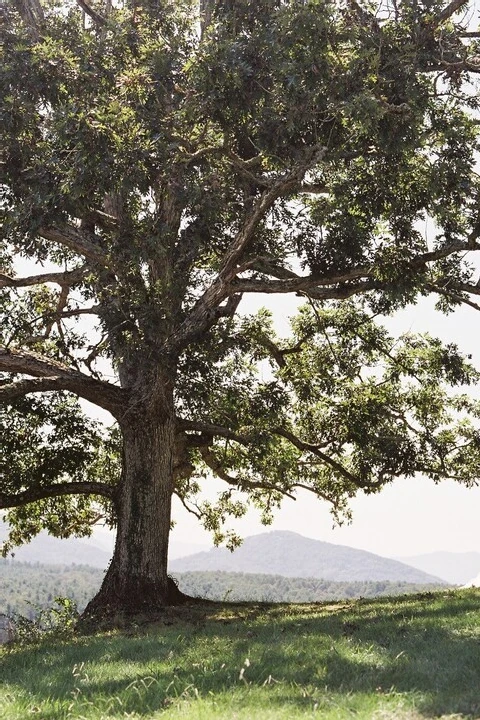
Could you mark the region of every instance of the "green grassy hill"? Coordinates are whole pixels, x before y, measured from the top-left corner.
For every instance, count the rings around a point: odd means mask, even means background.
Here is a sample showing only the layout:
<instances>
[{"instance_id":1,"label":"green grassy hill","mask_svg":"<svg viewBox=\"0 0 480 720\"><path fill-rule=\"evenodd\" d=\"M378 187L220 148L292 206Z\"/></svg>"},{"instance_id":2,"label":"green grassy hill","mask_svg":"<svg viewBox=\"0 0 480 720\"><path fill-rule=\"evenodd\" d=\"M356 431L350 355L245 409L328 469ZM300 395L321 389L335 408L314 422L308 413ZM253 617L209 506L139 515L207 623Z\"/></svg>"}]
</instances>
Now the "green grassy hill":
<instances>
[{"instance_id":1,"label":"green grassy hill","mask_svg":"<svg viewBox=\"0 0 480 720\"><path fill-rule=\"evenodd\" d=\"M455 590L389 599L363 600L320 605L237 605L215 604L168 610L152 625L137 624L126 629L76 637L64 642L56 638L36 646L20 646L5 650L0 657L0 720L24 720L31 717L46 720L226 720L292 720L315 717L324 720L420 720L434 717L455 720L480 718L480 592Z\"/></svg>"}]
</instances>

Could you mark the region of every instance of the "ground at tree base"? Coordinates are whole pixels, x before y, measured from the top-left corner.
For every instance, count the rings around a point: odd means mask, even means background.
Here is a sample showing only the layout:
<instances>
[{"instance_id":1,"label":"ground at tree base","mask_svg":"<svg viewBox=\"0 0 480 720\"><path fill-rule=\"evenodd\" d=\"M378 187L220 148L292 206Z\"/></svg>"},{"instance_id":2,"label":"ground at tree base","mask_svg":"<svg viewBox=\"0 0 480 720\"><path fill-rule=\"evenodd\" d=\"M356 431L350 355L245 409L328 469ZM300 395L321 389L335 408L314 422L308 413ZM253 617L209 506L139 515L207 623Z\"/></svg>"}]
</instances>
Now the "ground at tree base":
<instances>
[{"instance_id":1,"label":"ground at tree base","mask_svg":"<svg viewBox=\"0 0 480 720\"><path fill-rule=\"evenodd\" d=\"M306 605L279 605L210 603L166 608L154 624L143 618L132 619L120 629L73 636L63 641L54 637L36 645L16 645L0 654L2 685L0 689L0 720L19 720L33 716L54 720L119 720L126 717L147 720L205 720L224 718L270 720L305 718L379 720L418 720L429 718L473 720L480 717L480 656L478 649L480 636L479 589L472 589L368 600Z\"/></svg>"}]
</instances>

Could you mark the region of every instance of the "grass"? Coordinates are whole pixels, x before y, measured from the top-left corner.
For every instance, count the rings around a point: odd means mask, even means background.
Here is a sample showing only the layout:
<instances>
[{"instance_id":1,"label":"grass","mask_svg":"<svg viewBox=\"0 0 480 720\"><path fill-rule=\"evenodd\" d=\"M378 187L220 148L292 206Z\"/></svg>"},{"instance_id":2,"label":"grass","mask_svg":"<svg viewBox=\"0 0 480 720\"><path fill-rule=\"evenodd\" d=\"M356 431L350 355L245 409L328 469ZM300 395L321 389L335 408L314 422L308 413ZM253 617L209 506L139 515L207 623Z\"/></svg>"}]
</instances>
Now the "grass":
<instances>
[{"instance_id":1,"label":"grass","mask_svg":"<svg viewBox=\"0 0 480 720\"><path fill-rule=\"evenodd\" d=\"M386 720L420 720L424 718L480 718L480 590L472 590L314 605L213 604L167 611L161 622L66 640L45 641L35 646L19 646L4 650L0 660L0 720L113 720L131 718L150 720L229 720L317 718L333 720L348 718Z\"/></svg>"}]
</instances>

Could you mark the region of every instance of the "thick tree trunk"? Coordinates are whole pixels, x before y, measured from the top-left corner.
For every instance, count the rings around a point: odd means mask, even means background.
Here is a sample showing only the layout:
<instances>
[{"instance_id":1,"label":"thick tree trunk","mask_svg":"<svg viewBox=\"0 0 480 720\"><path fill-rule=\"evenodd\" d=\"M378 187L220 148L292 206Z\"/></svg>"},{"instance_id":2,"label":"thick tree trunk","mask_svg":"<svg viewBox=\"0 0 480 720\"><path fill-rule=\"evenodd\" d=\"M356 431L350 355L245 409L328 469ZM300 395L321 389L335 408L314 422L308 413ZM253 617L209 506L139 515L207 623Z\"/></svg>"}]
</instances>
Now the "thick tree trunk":
<instances>
[{"instance_id":1,"label":"thick tree trunk","mask_svg":"<svg viewBox=\"0 0 480 720\"><path fill-rule=\"evenodd\" d=\"M167 576L167 558L171 516L171 502L173 487L173 473L175 446L175 425L173 413L158 413L154 415L151 411L147 414L135 413L122 428L124 448L123 463L123 475L117 503L118 518L116 544L113 557L99 592L88 605L84 612L84 617L97 617L117 615L153 614L166 605L179 603L185 598Z\"/></svg>"}]
</instances>

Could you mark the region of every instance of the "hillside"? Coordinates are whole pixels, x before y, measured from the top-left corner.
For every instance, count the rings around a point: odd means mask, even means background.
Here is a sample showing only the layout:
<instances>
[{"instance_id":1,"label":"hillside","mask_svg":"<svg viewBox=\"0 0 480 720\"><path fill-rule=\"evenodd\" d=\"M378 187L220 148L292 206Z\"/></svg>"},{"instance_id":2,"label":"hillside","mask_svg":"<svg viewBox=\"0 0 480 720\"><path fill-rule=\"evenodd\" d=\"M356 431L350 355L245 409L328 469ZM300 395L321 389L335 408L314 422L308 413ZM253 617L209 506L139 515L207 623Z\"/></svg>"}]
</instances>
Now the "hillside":
<instances>
[{"instance_id":1,"label":"hillside","mask_svg":"<svg viewBox=\"0 0 480 720\"><path fill-rule=\"evenodd\" d=\"M457 584L462 585L470 581L478 576L480 572L480 553L476 552L454 553L456 552L444 552L440 551L421 555L396 558L401 562L405 563L422 571L439 577L452 584Z\"/></svg>"},{"instance_id":2,"label":"hillside","mask_svg":"<svg viewBox=\"0 0 480 720\"><path fill-rule=\"evenodd\" d=\"M443 583L439 578L395 560L388 559L368 552L344 546L308 539L296 533L285 531L275 531L246 538L241 546L232 553L223 548L217 548L172 561L170 565L171 571L175 573L198 571L219 571L282 575L288 577L309 577L342 582L365 581L384 581L403 582L419 584Z\"/></svg>"},{"instance_id":3,"label":"hillside","mask_svg":"<svg viewBox=\"0 0 480 720\"><path fill-rule=\"evenodd\" d=\"M169 608L155 624L136 623L123 630L62 638L53 637L33 646L18 645L0 652L0 719L5 720L108 720L316 720L424 720L428 718L473 720L480 717L479 591L444 591L407 597L309 605L214 604Z\"/></svg>"}]
</instances>

